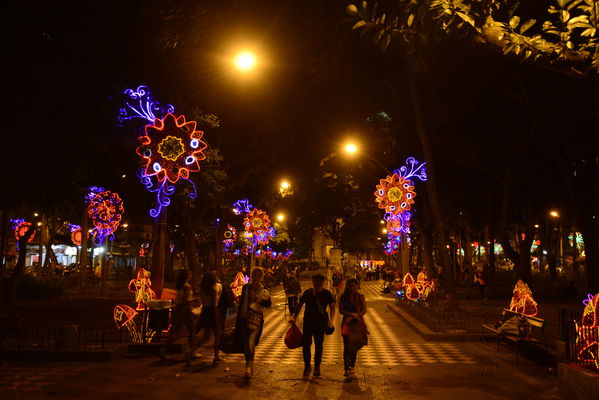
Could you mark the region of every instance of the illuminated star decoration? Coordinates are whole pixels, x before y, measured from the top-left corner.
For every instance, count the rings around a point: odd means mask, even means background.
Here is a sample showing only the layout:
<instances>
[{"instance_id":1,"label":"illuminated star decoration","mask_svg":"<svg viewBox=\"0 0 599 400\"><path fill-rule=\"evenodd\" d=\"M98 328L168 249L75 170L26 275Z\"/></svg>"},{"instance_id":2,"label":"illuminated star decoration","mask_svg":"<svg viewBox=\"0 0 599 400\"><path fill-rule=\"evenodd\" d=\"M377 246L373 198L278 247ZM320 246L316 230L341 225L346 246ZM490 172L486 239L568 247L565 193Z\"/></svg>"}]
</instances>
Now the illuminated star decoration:
<instances>
[{"instance_id":1,"label":"illuminated star decoration","mask_svg":"<svg viewBox=\"0 0 599 400\"><path fill-rule=\"evenodd\" d=\"M174 113L174 106L168 104L163 106L151 96L149 88L141 84L136 90L130 89L125 90L124 94L126 98L125 107L121 108L119 114L118 119L121 125L126 121L141 119L145 124L149 123L153 123L155 119L161 119L168 113Z\"/></svg>"},{"instance_id":2,"label":"illuminated star decoration","mask_svg":"<svg viewBox=\"0 0 599 400\"><path fill-rule=\"evenodd\" d=\"M92 232L96 235L95 239L97 243L102 243L107 237L114 241L114 233L118 227L122 218L124 211L123 203L118 194L108 191L101 187L90 187L90 191L86 197L88 205L88 213L94 226Z\"/></svg>"},{"instance_id":3,"label":"illuminated star decoration","mask_svg":"<svg viewBox=\"0 0 599 400\"><path fill-rule=\"evenodd\" d=\"M28 222L23 219L11 219L12 227L14 234L16 240L17 250L19 250L19 241L27 232L32 225L32 223ZM26 243L31 243L35 236L37 230L34 230L32 234Z\"/></svg>"},{"instance_id":4,"label":"illuminated star decoration","mask_svg":"<svg viewBox=\"0 0 599 400\"><path fill-rule=\"evenodd\" d=\"M82 236L81 226L73 224L68 224L71 233L71 237L72 243L76 246L81 246Z\"/></svg>"},{"instance_id":5,"label":"illuminated star decoration","mask_svg":"<svg viewBox=\"0 0 599 400\"><path fill-rule=\"evenodd\" d=\"M577 334L576 345L577 357L579 361L585 364L593 365L599 370L599 292L595 295L588 294L587 298L582 302L585 306L580 324L577 320L575 324Z\"/></svg>"},{"instance_id":6,"label":"illuminated star decoration","mask_svg":"<svg viewBox=\"0 0 599 400\"><path fill-rule=\"evenodd\" d=\"M381 179L379 185L377 185L374 194L378 207L385 210L384 218L387 224L388 240L384 248L386 254L394 254L399 248L400 240L392 239L394 237L410 233L410 221L412 216L410 209L416 195L414 188L413 179L417 178L421 181L427 181L426 168L426 163L419 163L414 157L409 157L406 161L406 165L394 170L392 175L388 175L385 179Z\"/></svg>"},{"instance_id":7,"label":"illuminated star decoration","mask_svg":"<svg viewBox=\"0 0 599 400\"><path fill-rule=\"evenodd\" d=\"M199 161L204 160L203 150L207 148L207 144L201 140L204 132L196 130L197 123L193 121L186 121L185 116L181 115L177 117L168 112L163 119L155 119L152 124L145 126L145 133L137 139L142 143L136 150L137 154L142 158L143 168L138 174L146 189L156 194L157 206L149 211L152 217L157 217L163 208L171 203L170 197L175 191L175 184L182 179L190 183L192 190L189 195L193 199L197 196L196 187L189 178L190 172L198 172L200 168Z\"/></svg>"}]
</instances>

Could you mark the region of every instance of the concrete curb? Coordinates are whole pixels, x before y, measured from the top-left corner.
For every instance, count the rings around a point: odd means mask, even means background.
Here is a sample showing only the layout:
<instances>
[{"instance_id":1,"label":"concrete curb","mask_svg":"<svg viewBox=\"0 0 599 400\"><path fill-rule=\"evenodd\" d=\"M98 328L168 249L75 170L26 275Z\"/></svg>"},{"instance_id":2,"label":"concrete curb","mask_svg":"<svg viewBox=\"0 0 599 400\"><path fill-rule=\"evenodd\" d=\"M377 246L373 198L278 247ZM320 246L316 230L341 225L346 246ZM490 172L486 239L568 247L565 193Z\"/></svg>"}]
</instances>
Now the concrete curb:
<instances>
[{"instance_id":1,"label":"concrete curb","mask_svg":"<svg viewBox=\"0 0 599 400\"><path fill-rule=\"evenodd\" d=\"M127 351L127 344L113 348L112 350L24 350L4 350L0 352L0 361L37 361L42 362L53 361L76 362L110 362L122 358Z\"/></svg>"},{"instance_id":2,"label":"concrete curb","mask_svg":"<svg viewBox=\"0 0 599 400\"><path fill-rule=\"evenodd\" d=\"M558 380L561 390L569 396L568 398L585 400L590 399L599 399L599 374L593 372L576 366L560 362L558 365Z\"/></svg>"},{"instance_id":3,"label":"concrete curb","mask_svg":"<svg viewBox=\"0 0 599 400\"><path fill-rule=\"evenodd\" d=\"M481 333L457 332L436 332L404 311L399 307L387 303L387 308L406 323L407 325L424 339L431 341L481 341Z\"/></svg>"}]
</instances>

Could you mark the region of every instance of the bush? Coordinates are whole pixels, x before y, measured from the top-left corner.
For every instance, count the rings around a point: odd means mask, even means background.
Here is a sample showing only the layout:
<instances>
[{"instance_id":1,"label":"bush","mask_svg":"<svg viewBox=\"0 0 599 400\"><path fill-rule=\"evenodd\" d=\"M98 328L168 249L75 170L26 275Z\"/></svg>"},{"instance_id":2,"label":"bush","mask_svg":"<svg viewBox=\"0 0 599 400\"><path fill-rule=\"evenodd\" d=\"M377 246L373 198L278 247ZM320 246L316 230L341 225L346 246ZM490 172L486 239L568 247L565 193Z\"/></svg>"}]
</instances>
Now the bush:
<instances>
[{"instance_id":1,"label":"bush","mask_svg":"<svg viewBox=\"0 0 599 400\"><path fill-rule=\"evenodd\" d=\"M61 279L53 276L45 277L37 277L30 274L24 274L17 285L17 300L47 300L59 298L64 294L64 287Z\"/></svg>"}]
</instances>

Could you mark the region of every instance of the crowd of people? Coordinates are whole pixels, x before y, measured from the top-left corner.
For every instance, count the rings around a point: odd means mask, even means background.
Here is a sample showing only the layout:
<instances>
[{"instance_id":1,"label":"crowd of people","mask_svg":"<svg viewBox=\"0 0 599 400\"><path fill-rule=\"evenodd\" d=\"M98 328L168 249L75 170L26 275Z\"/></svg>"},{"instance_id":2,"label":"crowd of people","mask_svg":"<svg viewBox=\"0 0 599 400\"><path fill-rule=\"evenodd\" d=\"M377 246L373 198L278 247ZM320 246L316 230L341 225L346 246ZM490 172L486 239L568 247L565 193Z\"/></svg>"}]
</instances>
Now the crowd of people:
<instances>
[{"instance_id":1,"label":"crowd of people","mask_svg":"<svg viewBox=\"0 0 599 400\"><path fill-rule=\"evenodd\" d=\"M186 336L189 344L184 356L187 363L199 355L196 350L213 337L213 364L223 361L220 356L226 317L236 310L235 325L240 350L245 356L245 379L251 379L254 372L255 348L259 344L264 325L264 310L272 305L269 289L264 283L265 274L263 268L255 267L246 276L246 268L240 268L230 285L222 284L215 271L207 271L201 278L197 292L192 288L193 274L188 270L181 270L176 281L176 296L171 331L159 354L164 359L169 344ZM333 322L337 311L341 316L341 324L338 331L343 337L344 376L348 379L353 379L357 354L360 348L367 344L367 328L363 317L367 310L365 296L359 292L359 281L354 278L345 279L339 274L335 273L330 283L332 291L325 288L326 277L317 273L312 276L312 287L302 290L298 272L292 269L282 280L289 313L289 323L294 325L300 312L304 308L302 346L304 365L303 379L308 379L311 375L319 377L325 336L336 332ZM201 312L197 315L197 304L201 304ZM312 343L314 343L314 355L312 364Z\"/></svg>"}]
</instances>

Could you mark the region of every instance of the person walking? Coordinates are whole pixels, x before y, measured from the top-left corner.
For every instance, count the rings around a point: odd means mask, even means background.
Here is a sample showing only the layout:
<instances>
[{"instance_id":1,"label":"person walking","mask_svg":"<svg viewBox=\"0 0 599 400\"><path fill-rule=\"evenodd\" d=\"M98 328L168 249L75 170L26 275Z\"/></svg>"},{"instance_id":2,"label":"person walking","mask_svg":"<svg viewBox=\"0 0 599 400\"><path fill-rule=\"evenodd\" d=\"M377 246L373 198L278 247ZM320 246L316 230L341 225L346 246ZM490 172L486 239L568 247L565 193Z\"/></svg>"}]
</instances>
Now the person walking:
<instances>
[{"instance_id":1,"label":"person walking","mask_svg":"<svg viewBox=\"0 0 599 400\"><path fill-rule=\"evenodd\" d=\"M175 282L176 295L172 326L167 340L159 350L159 357L165 360L167 345L173 344L173 341L179 338L184 328L188 336L188 344L189 348L184 353L186 364L190 364L195 348L195 332L193 320L192 303L198 300L193 297L193 290L191 283L193 275L191 270L182 269L179 272Z\"/></svg>"},{"instance_id":2,"label":"person walking","mask_svg":"<svg viewBox=\"0 0 599 400\"><path fill-rule=\"evenodd\" d=\"M342 278L339 273L338 275L335 271L335 273L333 273L331 281L332 281L333 297L334 295L335 302L337 302L339 298L340 293L342 286Z\"/></svg>"},{"instance_id":3,"label":"person walking","mask_svg":"<svg viewBox=\"0 0 599 400\"><path fill-rule=\"evenodd\" d=\"M344 349L343 354L345 371L344 376L350 379L355 377L354 370L358 352L360 348L367 344L367 331L365 322L363 317L367 310L365 296L358 292L358 282L354 279L347 280L345 290L341 296L339 304L339 311L342 316L342 324L341 333L343 337L343 341Z\"/></svg>"},{"instance_id":4,"label":"person walking","mask_svg":"<svg viewBox=\"0 0 599 400\"><path fill-rule=\"evenodd\" d=\"M285 280L283 285L284 289L287 299L288 308L290 314L293 314L297 305L299 296L301 293L301 284L299 279L297 276L295 271L291 271L289 277Z\"/></svg>"},{"instance_id":5,"label":"person walking","mask_svg":"<svg viewBox=\"0 0 599 400\"><path fill-rule=\"evenodd\" d=\"M236 326L240 328L244 346L245 362L245 378L250 379L253 375L253 369L255 352L255 348L258 344L262 333L264 321L263 314L265 308L271 306L271 301L269 292L265 288L262 282L265 274L261 268L256 267L251 270L251 278L249 284L243 286L237 315Z\"/></svg>"},{"instance_id":6,"label":"person walking","mask_svg":"<svg viewBox=\"0 0 599 400\"><path fill-rule=\"evenodd\" d=\"M486 282L485 282L483 273L482 266L477 266L477 270L474 274L474 284L478 286L481 299L486 300L487 298L485 292Z\"/></svg>"},{"instance_id":7,"label":"person walking","mask_svg":"<svg viewBox=\"0 0 599 400\"><path fill-rule=\"evenodd\" d=\"M213 364L223 361L219 357L219 346L223 328L221 322L220 311L218 307L222 293L222 285L218 279L215 271L212 270L205 273L202 277L200 284L200 297L202 304L202 308L197 331L204 330L204 336L200 342L203 343L210 339L211 333L214 338L214 353Z\"/></svg>"},{"instance_id":8,"label":"person walking","mask_svg":"<svg viewBox=\"0 0 599 400\"><path fill-rule=\"evenodd\" d=\"M320 376L320 366L322 359L325 330L333 327L332 321L335 315L335 300L331 292L324 288L325 278L322 274L315 274L312 278L313 287L304 291L295 310L294 314L290 322L294 322L305 303L306 307L304 312L303 333L303 352L304 366L303 379L309 379L311 371L311 352L312 338L314 338L315 349L314 360L314 376ZM329 306L330 315L326 310Z\"/></svg>"}]
</instances>

